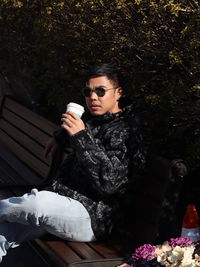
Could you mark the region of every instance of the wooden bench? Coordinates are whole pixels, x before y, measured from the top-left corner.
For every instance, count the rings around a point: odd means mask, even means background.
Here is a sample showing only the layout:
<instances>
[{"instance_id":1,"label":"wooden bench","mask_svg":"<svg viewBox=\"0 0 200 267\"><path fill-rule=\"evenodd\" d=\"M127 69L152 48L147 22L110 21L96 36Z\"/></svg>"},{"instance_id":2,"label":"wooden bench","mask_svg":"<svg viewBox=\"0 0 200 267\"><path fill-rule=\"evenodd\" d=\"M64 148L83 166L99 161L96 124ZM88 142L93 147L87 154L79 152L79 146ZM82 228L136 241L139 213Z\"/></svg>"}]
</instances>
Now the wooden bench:
<instances>
[{"instance_id":1,"label":"wooden bench","mask_svg":"<svg viewBox=\"0 0 200 267\"><path fill-rule=\"evenodd\" d=\"M0 197L5 198L14 195L21 195L32 187L41 188L46 184L55 173L63 157L66 153L58 152L53 159L44 159L44 148L47 141L58 126L26 108L6 95L1 106L0 126ZM131 233L132 246L128 249L132 250L135 245L139 245L143 243L155 241L155 237L157 233L159 225L159 218L163 200L169 186L170 181L175 180L180 180L187 172L184 163L180 160L175 161L159 160L154 163L153 169L150 168L150 173L144 183L140 185L140 190L134 193L137 197L137 201L135 201L135 210L130 212L133 218L128 218L129 223L133 223L137 228L135 232ZM44 266L48 266L67 267L65 266L98 267L102 266L109 267L116 266L123 262L124 254L118 250L117 246L114 247L108 242L103 243L95 242L84 243L80 242L68 242L49 235L44 238L36 239L28 243L30 248L34 250L44 262ZM126 235L120 235L120 230L114 233L120 236L120 242L127 241L130 236L126 239ZM151 204L152 209L148 209L147 204ZM137 229L143 227L142 234Z\"/></svg>"},{"instance_id":2,"label":"wooden bench","mask_svg":"<svg viewBox=\"0 0 200 267\"><path fill-rule=\"evenodd\" d=\"M44 157L44 148L47 141L52 135L53 132L58 126L36 114L14 101L9 97L5 97L1 106L0 129L0 169L0 185L7 186L12 185L38 185L44 183L49 176L53 174L54 164L50 158L46 159Z\"/></svg>"},{"instance_id":3,"label":"wooden bench","mask_svg":"<svg viewBox=\"0 0 200 267\"><path fill-rule=\"evenodd\" d=\"M31 111L7 96L3 100L1 107L0 124L0 192L1 199L14 195L21 195L29 189L33 187L40 188L45 185L54 174L62 159L62 155L58 152L56 156L52 159L44 159L44 148L47 141L52 135L53 132L58 126ZM81 243L64 241L52 236L45 239L37 239L29 243L30 247L33 248L48 266L103 266L115 266L121 263L122 259L116 251L108 245L96 242L92 243Z\"/></svg>"}]
</instances>

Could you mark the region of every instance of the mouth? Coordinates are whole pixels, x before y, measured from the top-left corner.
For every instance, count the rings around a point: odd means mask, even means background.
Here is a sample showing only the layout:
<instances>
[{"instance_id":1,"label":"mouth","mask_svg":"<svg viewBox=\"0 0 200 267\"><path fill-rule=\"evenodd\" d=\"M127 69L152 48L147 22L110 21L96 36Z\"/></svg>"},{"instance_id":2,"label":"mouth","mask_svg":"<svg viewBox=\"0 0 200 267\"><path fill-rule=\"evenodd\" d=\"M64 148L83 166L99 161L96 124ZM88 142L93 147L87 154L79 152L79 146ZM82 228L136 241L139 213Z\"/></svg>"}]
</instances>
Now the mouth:
<instances>
[{"instance_id":1,"label":"mouth","mask_svg":"<svg viewBox=\"0 0 200 267\"><path fill-rule=\"evenodd\" d=\"M90 109L93 110L98 110L96 109L100 108L100 106L95 104L91 105L90 104Z\"/></svg>"}]
</instances>

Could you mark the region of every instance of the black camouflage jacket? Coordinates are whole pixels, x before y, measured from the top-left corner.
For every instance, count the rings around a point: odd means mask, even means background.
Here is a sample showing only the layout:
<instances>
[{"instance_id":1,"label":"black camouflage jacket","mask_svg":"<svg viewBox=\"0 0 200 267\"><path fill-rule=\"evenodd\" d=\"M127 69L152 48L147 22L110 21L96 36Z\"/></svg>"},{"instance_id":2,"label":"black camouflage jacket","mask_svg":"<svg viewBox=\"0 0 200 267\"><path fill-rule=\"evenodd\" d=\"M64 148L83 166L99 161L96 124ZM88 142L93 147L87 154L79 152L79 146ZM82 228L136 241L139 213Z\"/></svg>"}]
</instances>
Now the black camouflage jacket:
<instances>
[{"instance_id":1,"label":"black camouflage jacket","mask_svg":"<svg viewBox=\"0 0 200 267\"><path fill-rule=\"evenodd\" d=\"M82 203L90 214L94 233L97 239L101 239L109 234L119 213L119 204L125 195L130 183L137 177L139 169L143 168L145 161L145 153L141 136L138 127L137 119L133 111L132 105L122 108L122 112L114 113L107 113L101 116L94 116L90 115L83 119L87 128L70 137L66 133L63 129L56 131L54 136L57 142L66 146L70 144L74 152L65 160L60 169L57 176L52 185L51 190L58 193L72 198Z\"/></svg>"}]
</instances>

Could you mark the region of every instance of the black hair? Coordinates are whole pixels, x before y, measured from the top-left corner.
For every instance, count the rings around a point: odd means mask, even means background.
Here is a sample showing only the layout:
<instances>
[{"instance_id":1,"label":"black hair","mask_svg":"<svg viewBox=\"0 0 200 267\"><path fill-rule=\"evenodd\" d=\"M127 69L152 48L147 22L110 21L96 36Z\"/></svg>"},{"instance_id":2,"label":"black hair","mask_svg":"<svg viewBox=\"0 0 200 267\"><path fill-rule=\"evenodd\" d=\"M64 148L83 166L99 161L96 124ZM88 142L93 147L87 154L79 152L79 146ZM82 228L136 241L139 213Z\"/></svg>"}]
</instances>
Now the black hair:
<instances>
[{"instance_id":1,"label":"black hair","mask_svg":"<svg viewBox=\"0 0 200 267\"><path fill-rule=\"evenodd\" d=\"M101 63L99 64L90 66L88 69L87 73L86 82L90 81L89 80L89 79L101 76L105 76L114 83L115 86L119 87L123 87L123 78L121 72L113 65L109 63Z\"/></svg>"}]
</instances>

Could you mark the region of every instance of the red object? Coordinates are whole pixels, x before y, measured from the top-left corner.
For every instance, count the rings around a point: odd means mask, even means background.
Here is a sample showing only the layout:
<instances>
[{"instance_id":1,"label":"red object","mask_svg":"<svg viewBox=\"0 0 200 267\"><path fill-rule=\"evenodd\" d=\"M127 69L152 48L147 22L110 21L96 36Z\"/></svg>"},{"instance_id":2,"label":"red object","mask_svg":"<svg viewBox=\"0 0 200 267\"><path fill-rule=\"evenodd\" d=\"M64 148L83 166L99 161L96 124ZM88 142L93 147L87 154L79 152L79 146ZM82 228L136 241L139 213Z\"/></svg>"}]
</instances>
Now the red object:
<instances>
[{"instance_id":1,"label":"red object","mask_svg":"<svg viewBox=\"0 0 200 267\"><path fill-rule=\"evenodd\" d=\"M195 205L191 204L186 207L186 211L185 215L183 219L182 229L181 236L184 237L189 237L192 242L196 243L200 241L199 221L197 210L196 211Z\"/></svg>"},{"instance_id":2,"label":"red object","mask_svg":"<svg viewBox=\"0 0 200 267\"><path fill-rule=\"evenodd\" d=\"M194 228L199 227L199 224L198 215L195 207L196 206L191 204L187 206L185 215L183 220L183 224L182 227L187 228Z\"/></svg>"}]
</instances>

